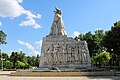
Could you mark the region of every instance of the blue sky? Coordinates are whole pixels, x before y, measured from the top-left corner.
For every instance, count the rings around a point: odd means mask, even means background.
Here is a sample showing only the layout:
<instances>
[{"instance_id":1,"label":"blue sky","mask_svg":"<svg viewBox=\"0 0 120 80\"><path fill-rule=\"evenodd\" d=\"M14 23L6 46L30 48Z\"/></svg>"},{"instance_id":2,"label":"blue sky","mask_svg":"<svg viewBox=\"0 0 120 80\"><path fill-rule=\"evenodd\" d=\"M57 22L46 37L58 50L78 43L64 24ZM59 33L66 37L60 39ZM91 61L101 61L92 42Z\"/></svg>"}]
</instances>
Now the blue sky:
<instances>
[{"instance_id":1,"label":"blue sky","mask_svg":"<svg viewBox=\"0 0 120 80\"><path fill-rule=\"evenodd\" d=\"M75 32L78 33L83 33L83 34L89 31L93 31L92 32L98 29L109 30L113 23L120 20L120 4L119 6L120 0L97 0L99 1L93 0L0 0L0 30L3 30L7 35L7 42L9 42L5 45L1 45L0 47L3 52L7 52L9 55L11 52L12 51L19 51L21 50L27 54L25 55L30 55L30 56L38 54L40 54L41 45L41 41L43 37L44 37L49 33L54 15L54 13L53 12L56 6L62 10L63 14L63 19L65 26L66 31L68 36L69 36L73 37Z\"/></svg>"}]
</instances>

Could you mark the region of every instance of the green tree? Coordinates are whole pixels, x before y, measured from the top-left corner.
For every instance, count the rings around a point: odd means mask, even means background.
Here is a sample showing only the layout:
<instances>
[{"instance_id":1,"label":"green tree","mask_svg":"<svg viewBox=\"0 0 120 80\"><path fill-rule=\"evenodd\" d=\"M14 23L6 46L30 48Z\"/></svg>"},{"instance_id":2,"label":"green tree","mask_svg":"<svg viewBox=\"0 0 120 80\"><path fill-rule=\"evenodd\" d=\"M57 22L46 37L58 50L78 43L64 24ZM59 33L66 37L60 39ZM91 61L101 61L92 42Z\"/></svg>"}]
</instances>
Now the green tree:
<instances>
[{"instance_id":1,"label":"green tree","mask_svg":"<svg viewBox=\"0 0 120 80\"><path fill-rule=\"evenodd\" d=\"M7 43L6 40L6 36L7 36L1 29L0 32L0 46L2 44L6 44Z\"/></svg>"},{"instance_id":2,"label":"green tree","mask_svg":"<svg viewBox=\"0 0 120 80\"><path fill-rule=\"evenodd\" d=\"M25 67L25 63L20 61L17 61L17 63L15 65L17 69L24 69Z\"/></svg>"},{"instance_id":3,"label":"green tree","mask_svg":"<svg viewBox=\"0 0 120 80\"><path fill-rule=\"evenodd\" d=\"M28 69L30 68L30 66L26 61L25 65L26 66L23 68Z\"/></svg>"},{"instance_id":4,"label":"green tree","mask_svg":"<svg viewBox=\"0 0 120 80\"><path fill-rule=\"evenodd\" d=\"M40 57L41 56L37 55L35 61L35 66L38 67L39 67Z\"/></svg>"},{"instance_id":5,"label":"green tree","mask_svg":"<svg viewBox=\"0 0 120 80\"><path fill-rule=\"evenodd\" d=\"M80 41L80 40L84 40L88 43L88 47L91 58L94 54L94 56L98 54L103 51L105 51L105 49L102 43L102 40L105 35L104 31L102 30L96 30L94 34L93 35L90 31L85 34L86 35L81 34L77 37L75 37L75 40Z\"/></svg>"},{"instance_id":6,"label":"green tree","mask_svg":"<svg viewBox=\"0 0 120 80\"><path fill-rule=\"evenodd\" d=\"M120 65L120 21L116 22L115 22L113 26L112 25L111 30L107 31L106 30L106 35L103 39L103 43L104 45L107 49L107 51L111 52L112 57L114 57L113 61L114 61L118 64L116 65Z\"/></svg>"},{"instance_id":7,"label":"green tree","mask_svg":"<svg viewBox=\"0 0 120 80\"><path fill-rule=\"evenodd\" d=\"M19 57L18 52L12 52L12 54L10 56L10 61L13 62L14 67L13 65L14 69L15 68L15 64L18 60L19 62Z\"/></svg>"},{"instance_id":8,"label":"green tree","mask_svg":"<svg viewBox=\"0 0 120 80\"><path fill-rule=\"evenodd\" d=\"M31 66L33 66L33 61L32 57L28 56L27 57L27 63Z\"/></svg>"},{"instance_id":9,"label":"green tree","mask_svg":"<svg viewBox=\"0 0 120 80\"><path fill-rule=\"evenodd\" d=\"M1 59L1 55L2 53L2 58L6 60L9 60L9 57L7 53L2 52L0 53L0 57Z\"/></svg>"},{"instance_id":10,"label":"green tree","mask_svg":"<svg viewBox=\"0 0 120 80\"><path fill-rule=\"evenodd\" d=\"M4 66L3 64L4 68L9 69L11 69L13 67L13 63L8 60L4 61Z\"/></svg>"},{"instance_id":11,"label":"green tree","mask_svg":"<svg viewBox=\"0 0 120 80\"><path fill-rule=\"evenodd\" d=\"M13 63L8 60L4 61L3 62L3 67L7 69L11 69L13 67ZM2 61L0 61L0 69L2 66Z\"/></svg>"},{"instance_id":12,"label":"green tree","mask_svg":"<svg viewBox=\"0 0 120 80\"><path fill-rule=\"evenodd\" d=\"M25 63L27 63L27 57L25 56L25 52L24 54L21 50L20 52L12 52L12 54L10 56L10 61L13 62L14 68L17 66L15 65L17 62L18 61Z\"/></svg>"},{"instance_id":13,"label":"green tree","mask_svg":"<svg viewBox=\"0 0 120 80\"><path fill-rule=\"evenodd\" d=\"M102 65L107 65L109 63L110 59L110 53L108 52L101 52L101 53L97 55L92 57L92 60L93 64L98 65L99 65L99 67Z\"/></svg>"},{"instance_id":14,"label":"green tree","mask_svg":"<svg viewBox=\"0 0 120 80\"><path fill-rule=\"evenodd\" d=\"M104 38L105 34L103 30L96 30L95 33L94 37L94 41L95 45L94 44L95 53L98 54L104 51L106 51L106 49L103 45L102 40L103 42L103 36Z\"/></svg>"},{"instance_id":15,"label":"green tree","mask_svg":"<svg viewBox=\"0 0 120 80\"><path fill-rule=\"evenodd\" d=\"M29 63L30 65L31 66L35 66L35 56L30 57L29 55L27 58L28 65Z\"/></svg>"},{"instance_id":16,"label":"green tree","mask_svg":"<svg viewBox=\"0 0 120 80\"><path fill-rule=\"evenodd\" d=\"M32 56L27 56L27 62L30 66L34 66L39 67L40 57L39 55L35 56L30 57Z\"/></svg>"},{"instance_id":17,"label":"green tree","mask_svg":"<svg viewBox=\"0 0 120 80\"><path fill-rule=\"evenodd\" d=\"M92 58L92 54L93 56L96 50L95 49L95 45L94 36L91 32L87 32L83 37L84 41L85 39L86 41L87 42L90 55Z\"/></svg>"},{"instance_id":18,"label":"green tree","mask_svg":"<svg viewBox=\"0 0 120 80\"><path fill-rule=\"evenodd\" d=\"M25 56L25 52L24 54L21 50L18 55L19 62L20 61L26 63L27 61L27 57Z\"/></svg>"}]
</instances>

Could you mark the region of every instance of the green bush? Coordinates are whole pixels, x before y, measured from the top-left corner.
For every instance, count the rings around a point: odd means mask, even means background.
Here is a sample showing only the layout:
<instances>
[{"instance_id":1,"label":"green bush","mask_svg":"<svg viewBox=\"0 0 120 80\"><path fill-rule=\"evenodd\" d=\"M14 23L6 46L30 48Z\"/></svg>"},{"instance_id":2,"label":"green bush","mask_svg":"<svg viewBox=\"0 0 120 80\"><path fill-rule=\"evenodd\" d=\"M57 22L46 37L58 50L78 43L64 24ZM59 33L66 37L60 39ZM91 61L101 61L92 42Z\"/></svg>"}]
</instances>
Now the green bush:
<instances>
[{"instance_id":1,"label":"green bush","mask_svg":"<svg viewBox=\"0 0 120 80\"><path fill-rule=\"evenodd\" d=\"M92 57L92 60L93 64L99 64L99 66L103 65L107 65L109 63L110 59L110 53L108 52L103 52L97 55Z\"/></svg>"}]
</instances>

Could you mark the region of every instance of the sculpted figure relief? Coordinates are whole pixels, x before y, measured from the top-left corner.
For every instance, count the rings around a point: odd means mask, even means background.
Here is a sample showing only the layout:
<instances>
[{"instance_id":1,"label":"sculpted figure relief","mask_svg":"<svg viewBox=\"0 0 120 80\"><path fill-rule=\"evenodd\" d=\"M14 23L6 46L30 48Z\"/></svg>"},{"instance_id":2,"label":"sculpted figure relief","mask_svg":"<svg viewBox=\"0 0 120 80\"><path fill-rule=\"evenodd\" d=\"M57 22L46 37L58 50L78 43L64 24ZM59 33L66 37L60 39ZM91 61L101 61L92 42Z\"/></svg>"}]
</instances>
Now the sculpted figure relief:
<instances>
[{"instance_id":1,"label":"sculpted figure relief","mask_svg":"<svg viewBox=\"0 0 120 80\"><path fill-rule=\"evenodd\" d=\"M64 64L65 62L68 63L78 63L82 62L80 63L88 62L87 55L88 57L87 50L86 51L85 46L83 46L75 44L63 44L65 43L61 44L57 43L55 44L51 44L51 46L49 46L49 47L45 52L47 57L46 62L48 64L53 64L51 63L56 64Z\"/></svg>"},{"instance_id":2,"label":"sculpted figure relief","mask_svg":"<svg viewBox=\"0 0 120 80\"><path fill-rule=\"evenodd\" d=\"M48 48L46 52L47 59L46 60L47 65L48 63L52 63L52 57L51 53L52 51L52 47L50 48Z\"/></svg>"}]
</instances>

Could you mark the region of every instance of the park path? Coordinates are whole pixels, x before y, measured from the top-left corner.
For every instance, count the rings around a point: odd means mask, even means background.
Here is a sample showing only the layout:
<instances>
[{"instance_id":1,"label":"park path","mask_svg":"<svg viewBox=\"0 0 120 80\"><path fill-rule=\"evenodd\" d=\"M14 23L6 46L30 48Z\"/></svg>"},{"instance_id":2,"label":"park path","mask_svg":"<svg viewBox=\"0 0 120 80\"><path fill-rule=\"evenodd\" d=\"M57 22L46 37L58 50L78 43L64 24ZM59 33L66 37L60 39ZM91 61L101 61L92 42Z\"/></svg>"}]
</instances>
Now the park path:
<instances>
[{"instance_id":1,"label":"park path","mask_svg":"<svg viewBox=\"0 0 120 80\"><path fill-rule=\"evenodd\" d=\"M5 76L0 76L0 80L120 80L118 79L104 78L100 77L102 78L98 78L96 77L97 78L93 77L83 77L85 76L79 77L19 77Z\"/></svg>"},{"instance_id":2,"label":"park path","mask_svg":"<svg viewBox=\"0 0 120 80\"><path fill-rule=\"evenodd\" d=\"M88 76L73 77L27 77L23 76L25 77L17 76L9 76L10 73L15 71L0 71L0 80L120 80L120 76L92 76L86 77Z\"/></svg>"}]
</instances>

